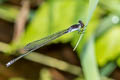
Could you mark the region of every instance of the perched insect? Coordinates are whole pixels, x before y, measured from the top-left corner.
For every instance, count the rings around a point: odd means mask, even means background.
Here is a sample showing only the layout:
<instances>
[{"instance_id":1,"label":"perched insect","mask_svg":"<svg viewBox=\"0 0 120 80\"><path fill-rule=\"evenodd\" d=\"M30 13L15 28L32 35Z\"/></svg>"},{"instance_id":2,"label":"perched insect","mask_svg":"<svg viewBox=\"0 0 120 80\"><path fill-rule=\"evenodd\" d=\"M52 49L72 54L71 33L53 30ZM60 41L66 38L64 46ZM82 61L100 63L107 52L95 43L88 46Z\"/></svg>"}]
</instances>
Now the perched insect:
<instances>
[{"instance_id":1,"label":"perched insect","mask_svg":"<svg viewBox=\"0 0 120 80\"><path fill-rule=\"evenodd\" d=\"M81 32L82 28L83 30L84 25L82 21L79 21L79 24L76 24L69 27L69 28L56 33L48 36L39 40L34 41L28 44L24 47L24 49L26 52L25 53L10 61L5 65L8 67L15 62L28 54L37 49L47 44L53 40L54 40L59 37L67 33L74 32L72 31L77 31Z\"/></svg>"}]
</instances>

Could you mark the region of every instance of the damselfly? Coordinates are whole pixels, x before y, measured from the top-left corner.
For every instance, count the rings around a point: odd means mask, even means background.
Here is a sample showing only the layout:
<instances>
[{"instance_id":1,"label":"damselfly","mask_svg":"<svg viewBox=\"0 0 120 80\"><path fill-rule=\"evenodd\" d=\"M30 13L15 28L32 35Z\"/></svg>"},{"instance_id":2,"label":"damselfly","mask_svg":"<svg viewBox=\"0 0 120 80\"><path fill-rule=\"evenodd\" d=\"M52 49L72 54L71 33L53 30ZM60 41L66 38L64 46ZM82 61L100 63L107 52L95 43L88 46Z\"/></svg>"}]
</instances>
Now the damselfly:
<instances>
[{"instance_id":1,"label":"damselfly","mask_svg":"<svg viewBox=\"0 0 120 80\"><path fill-rule=\"evenodd\" d=\"M74 32L72 31L77 31L81 32L83 30L84 26L83 22L81 21L78 22L80 23L70 26L69 28L56 33L48 36L39 40L34 41L28 44L24 47L24 49L26 52L18 57L8 62L6 65L8 67L15 62L28 54L37 49L47 44L53 40L54 40L59 37L67 33Z\"/></svg>"}]
</instances>

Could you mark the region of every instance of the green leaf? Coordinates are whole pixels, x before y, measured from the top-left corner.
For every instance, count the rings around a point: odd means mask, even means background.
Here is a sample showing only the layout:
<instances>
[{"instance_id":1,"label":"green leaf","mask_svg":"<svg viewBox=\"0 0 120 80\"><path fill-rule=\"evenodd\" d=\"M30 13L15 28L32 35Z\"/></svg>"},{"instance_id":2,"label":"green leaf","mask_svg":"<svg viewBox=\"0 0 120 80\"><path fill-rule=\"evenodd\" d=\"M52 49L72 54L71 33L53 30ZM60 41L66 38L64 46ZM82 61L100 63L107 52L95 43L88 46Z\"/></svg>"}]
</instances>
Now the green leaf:
<instances>
[{"instance_id":1,"label":"green leaf","mask_svg":"<svg viewBox=\"0 0 120 80\"><path fill-rule=\"evenodd\" d=\"M105 34L99 38L96 42L96 54L98 62L98 63L100 66L104 66L108 61L112 61L116 59L119 55L120 49L120 37L117 35L120 34L120 27L119 26L117 27L118 26L114 27L116 26L113 27Z\"/></svg>"},{"instance_id":2,"label":"green leaf","mask_svg":"<svg viewBox=\"0 0 120 80\"><path fill-rule=\"evenodd\" d=\"M30 24L29 24L27 29L24 35L23 36L23 40L22 38L21 44L25 45L26 44L30 42L41 38L47 35L48 35L47 31L48 27L47 29L48 25L49 18L48 20L49 15L48 17L49 9L48 3L44 3L40 6L43 6L37 10L34 17L31 21Z\"/></svg>"}]
</instances>

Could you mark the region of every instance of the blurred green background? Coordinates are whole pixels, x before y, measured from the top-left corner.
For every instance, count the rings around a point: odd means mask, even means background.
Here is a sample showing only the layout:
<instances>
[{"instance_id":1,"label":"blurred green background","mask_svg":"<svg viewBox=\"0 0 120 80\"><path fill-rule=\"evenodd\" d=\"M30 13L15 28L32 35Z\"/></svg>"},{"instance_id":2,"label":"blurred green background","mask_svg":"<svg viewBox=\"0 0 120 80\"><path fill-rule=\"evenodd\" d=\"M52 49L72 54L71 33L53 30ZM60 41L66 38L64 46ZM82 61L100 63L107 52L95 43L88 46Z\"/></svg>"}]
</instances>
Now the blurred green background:
<instances>
[{"instance_id":1,"label":"blurred green background","mask_svg":"<svg viewBox=\"0 0 120 80\"><path fill-rule=\"evenodd\" d=\"M0 80L120 80L120 42L120 0L63 0L0 0ZM23 49L25 45L33 41L37 40L54 33L65 29L74 24L77 24L79 20L82 20L86 26L85 25L86 30L84 31L83 36L79 34L77 31L62 36L51 42L47 45L33 52L15 63L7 68L5 65L7 62L21 54ZM73 50L80 36L83 37L82 38L76 50L74 52Z\"/></svg>"}]
</instances>

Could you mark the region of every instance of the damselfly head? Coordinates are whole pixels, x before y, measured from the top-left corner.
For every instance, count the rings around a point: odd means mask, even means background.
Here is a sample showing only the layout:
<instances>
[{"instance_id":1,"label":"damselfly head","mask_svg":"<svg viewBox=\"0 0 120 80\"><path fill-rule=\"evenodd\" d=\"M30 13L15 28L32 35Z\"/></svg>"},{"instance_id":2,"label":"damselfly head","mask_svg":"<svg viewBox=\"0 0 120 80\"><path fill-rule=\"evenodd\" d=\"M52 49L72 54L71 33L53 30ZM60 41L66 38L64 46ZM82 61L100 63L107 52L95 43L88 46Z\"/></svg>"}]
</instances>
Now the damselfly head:
<instances>
[{"instance_id":1,"label":"damselfly head","mask_svg":"<svg viewBox=\"0 0 120 80\"><path fill-rule=\"evenodd\" d=\"M81 28L84 28L84 24L80 19L79 22L80 26L81 24Z\"/></svg>"}]
</instances>

